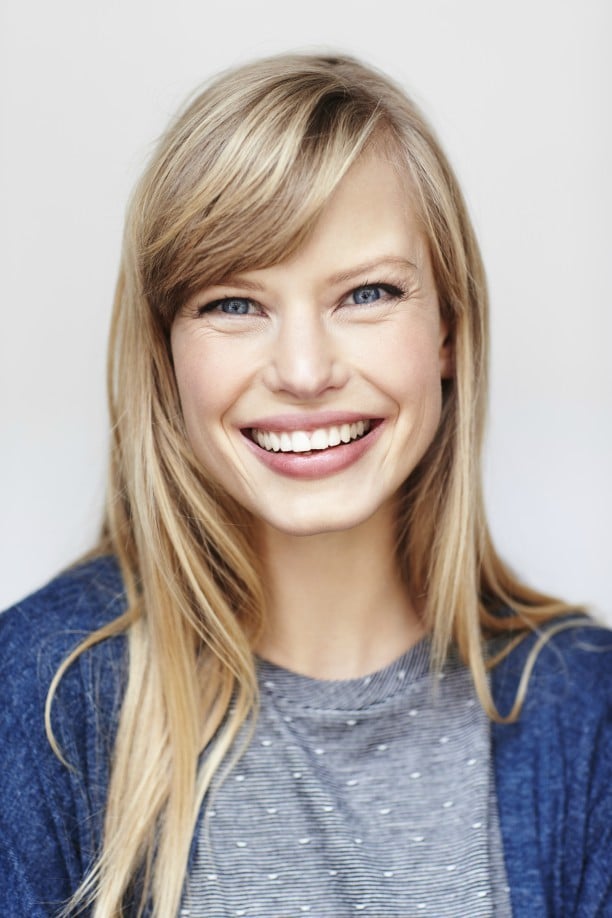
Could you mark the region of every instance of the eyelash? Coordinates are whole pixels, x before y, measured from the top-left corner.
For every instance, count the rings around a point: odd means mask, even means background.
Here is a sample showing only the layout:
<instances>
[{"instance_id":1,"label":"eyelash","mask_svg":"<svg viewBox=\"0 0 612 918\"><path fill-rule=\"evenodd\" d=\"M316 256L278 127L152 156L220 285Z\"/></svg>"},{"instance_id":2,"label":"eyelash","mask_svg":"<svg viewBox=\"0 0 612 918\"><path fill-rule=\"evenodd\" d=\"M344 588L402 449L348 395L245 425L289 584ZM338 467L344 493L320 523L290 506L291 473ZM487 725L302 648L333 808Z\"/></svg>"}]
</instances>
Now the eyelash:
<instances>
[{"instance_id":1,"label":"eyelash","mask_svg":"<svg viewBox=\"0 0 612 918\"><path fill-rule=\"evenodd\" d=\"M401 287L397 285L384 282L367 282L351 289L343 298L343 301L363 290L378 290L383 292L387 297L400 300L406 297L406 291ZM212 301L206 304L199 306L196 311L198 317L211 313L218 309L225 303L233 301L241 301L251 305L260 306L257 302L247 297L235 296L227 296ZM366 308L382 301L384 301L385 297L379 297L372 302L348 304L354 306L362 306ZM234 315L247 315L252 316L252 313L237 313ZM221 313L225 315L231 315L231 313Z\"/></svg>"}]
</instances>

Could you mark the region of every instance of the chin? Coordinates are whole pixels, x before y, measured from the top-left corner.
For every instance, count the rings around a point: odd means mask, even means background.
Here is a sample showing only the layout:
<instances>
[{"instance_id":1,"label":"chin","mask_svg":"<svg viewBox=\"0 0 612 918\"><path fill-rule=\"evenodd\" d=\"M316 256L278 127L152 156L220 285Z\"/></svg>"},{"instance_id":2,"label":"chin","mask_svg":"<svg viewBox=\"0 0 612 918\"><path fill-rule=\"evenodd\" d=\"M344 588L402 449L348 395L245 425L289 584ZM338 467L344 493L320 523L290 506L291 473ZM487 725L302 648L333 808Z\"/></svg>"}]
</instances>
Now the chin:
<instances>
[{"instance_id":1,"label":"chin","mask_svg":"<svg viewBox=\"0 0 612 918\"><path fill-rule=\"evenodd\" d=\"M334 533L343 532L358 528L359 523L354 521L328 520L302 520L298 521L287 519L280 521L262 521L264 525L269 527L285 535L290 536L302 537L315 536Z\"/></svg>"},{"instance_id":2,"label":"chin","mask_svg":"<svg viewBox=\"0 0 612 918\"><path fill-rule=\"evenodd\" d=\"M255 513L263 526L289 536L313 536L357 530L365 526L382 512L383 507L379 506L357 508L352 506L349 513L346 506L338 508L335 513L328 503L327 507L316 508L311 505L303 508L299 507L285 507L282 513L277 514L263 513Z\"/></svg>"}]
</instances>

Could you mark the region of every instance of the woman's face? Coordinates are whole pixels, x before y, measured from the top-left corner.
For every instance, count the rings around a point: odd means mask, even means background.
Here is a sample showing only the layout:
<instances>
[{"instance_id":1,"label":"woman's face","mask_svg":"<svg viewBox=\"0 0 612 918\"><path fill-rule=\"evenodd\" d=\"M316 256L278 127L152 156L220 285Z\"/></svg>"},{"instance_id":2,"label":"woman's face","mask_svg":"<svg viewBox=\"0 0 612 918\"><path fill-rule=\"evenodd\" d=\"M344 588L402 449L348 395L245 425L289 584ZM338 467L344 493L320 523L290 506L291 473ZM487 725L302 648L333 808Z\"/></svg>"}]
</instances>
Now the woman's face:
<instances>
[{"instance_id":1,"label":"woman's face","mask_svg":"<svg viewBox=\"0 0 612 918\"><path fill-rule=\"evenodd\" d=\"M406 186L390 163L375 154L366 154L353 165L339 185L305 244L291 257L271 267L223 279L191 299L176 317L171 334L173 359L187 432L194 452L210 476L263 523L287 533L302 535L353 528L388 507L429 446L441 418L441 378L450 374L450 347L440 315L428 249Z\"/></svg>"}]
</instances>

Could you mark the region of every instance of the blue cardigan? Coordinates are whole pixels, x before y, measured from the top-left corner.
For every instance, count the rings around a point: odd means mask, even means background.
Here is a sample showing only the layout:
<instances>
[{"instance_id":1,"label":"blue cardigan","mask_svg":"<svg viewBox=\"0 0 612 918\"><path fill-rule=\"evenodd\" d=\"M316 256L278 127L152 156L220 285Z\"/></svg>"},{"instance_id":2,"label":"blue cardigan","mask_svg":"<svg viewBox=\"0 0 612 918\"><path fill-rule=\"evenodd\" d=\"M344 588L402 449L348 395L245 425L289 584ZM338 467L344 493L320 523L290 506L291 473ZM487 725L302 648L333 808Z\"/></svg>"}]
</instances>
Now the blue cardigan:
<instances>
[{"instance_id":1,"label":"blue cardigan","mask_svg":"<svg viewBox=\"0 0 612 918\"><path fill-rule=\"evenodd\" d=\"M0 662L2 711L0 729L0 915L9 918L41 918L53 915L78 885L93 860L100 841L110 757L123 686L125 637L114 637L79 657L62 681L51 713L57 738L73 769L68 771L52 753L44 733L43 708L49 682L59 663L89 632L117 616L125 608L121 579L113 558L102 558L70 571L0 617ZM519 723L492 726L494 766L504 852L514 917L544 916L586 918L612 915L612 632L586 624L557 633L539 654ZM494 699L502 711L509 711L533 637L528 638L492 671Z\"/></svg>"}]
</instances>

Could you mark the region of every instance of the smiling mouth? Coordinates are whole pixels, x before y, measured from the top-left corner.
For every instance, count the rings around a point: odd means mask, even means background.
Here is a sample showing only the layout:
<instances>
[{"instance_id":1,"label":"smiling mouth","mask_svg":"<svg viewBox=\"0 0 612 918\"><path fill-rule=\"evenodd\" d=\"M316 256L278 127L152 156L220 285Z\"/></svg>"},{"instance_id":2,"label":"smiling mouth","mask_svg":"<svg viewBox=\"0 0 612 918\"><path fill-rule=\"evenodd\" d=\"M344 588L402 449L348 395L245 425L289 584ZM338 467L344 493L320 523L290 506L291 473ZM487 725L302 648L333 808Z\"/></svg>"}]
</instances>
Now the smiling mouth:
<instances>
[{"instance_id":1,"label":"smiling mouth","mask_svg":"<svg viewBox=\"0 0 612 918\"><path fill-rule=\"evenodd\" d=\"M297 453L304 454L327 450L362 438L368 434L377 422L373 420L361 420L354 423L348 423L326 427L322 427L311 431L298 430L294 431L270 431L257 428L250 428L244 432L260 447L268 452Z\"/></svg>"}]
</instances>

